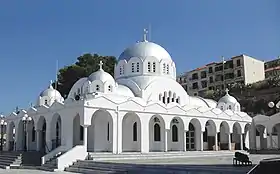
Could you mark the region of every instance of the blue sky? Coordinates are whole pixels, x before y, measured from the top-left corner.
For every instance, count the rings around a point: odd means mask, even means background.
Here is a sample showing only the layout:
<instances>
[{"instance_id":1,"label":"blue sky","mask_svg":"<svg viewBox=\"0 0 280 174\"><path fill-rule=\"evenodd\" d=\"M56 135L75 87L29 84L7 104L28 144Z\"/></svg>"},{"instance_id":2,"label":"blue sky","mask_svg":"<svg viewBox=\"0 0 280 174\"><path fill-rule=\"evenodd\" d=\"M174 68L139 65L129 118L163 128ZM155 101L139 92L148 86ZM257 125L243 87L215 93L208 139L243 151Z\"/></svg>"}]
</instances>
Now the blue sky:
<instances>
[{"instance_id":1,"label":"blue sky","mask_svg":"<svg viewBox=\"0 0 280 174\"><path fill-rule=\"evenodd\" d=\"M55 78L56 60L59 60L59 68L74 63L78 56L88 52L109 55L118 56L124 49L142 38L143 29L151 24L151 40L163 46L170 53L177 65L178 73L189 70L213 61L219 61L222 56L228 57L245 54L264 60L272 59L280 55L280 0L274 0L234 0L230 1L218 0L143 0L139 1L131 0L52 0L45 1L31 0L25 1L17 0L11 1L0 1L0 58L1 62L0 75L2 96L0 102L0 112L8 114L17 106L25 109L31 102L35 103L40 92L48 85L50 80Z\"/></svg>"}]
</instances>

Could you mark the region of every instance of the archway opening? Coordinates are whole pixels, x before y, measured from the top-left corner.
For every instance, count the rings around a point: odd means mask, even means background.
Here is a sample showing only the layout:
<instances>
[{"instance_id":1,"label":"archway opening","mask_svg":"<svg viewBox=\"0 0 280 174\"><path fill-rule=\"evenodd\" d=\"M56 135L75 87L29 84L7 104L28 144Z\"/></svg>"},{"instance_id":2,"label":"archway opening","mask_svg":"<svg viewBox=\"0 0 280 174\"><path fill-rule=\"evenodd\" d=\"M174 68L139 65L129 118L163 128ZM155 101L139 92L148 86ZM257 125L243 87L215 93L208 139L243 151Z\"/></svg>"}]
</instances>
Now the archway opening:
<instances>
[{"instance_id":1,"label":"archway opening","mask_svg":"<svg viewBox=\"0 0 280 174\"><path fill-rule=\"evenodd\" d=\"M16 139L16 143L15 141L16 150L18 151L22 151L27 149L25 149L26 147L26 140L27 136L24 128L24 124L22 120L20 120L18 124L17 130L16 135L17 133Z\"/></svg>"},{"instance_id":2,"label":"archway opening","mask_svg":"<svg viewBox=\"0 0 280 174\"><path fill-rule=\"evenodd\" d=\"M191 123L189 123L189 127L187 132L186 133L186 149L187 151L196 150L196 144L195 129L194 125Z\"/></svg>"},{"instance_id":3,"label":"archway opening","mask_svg":"<svg viewBox=\"0 0 280 174\"><path fill-rule=\"evenodd\" d=\"M257 125L255 126L256 130L256 149L260 150L268 148L267 147L267 131L265 127L266 126L261 125Z\"/></svg>"},{"instance_id":4,"label":"archway opening","mask_svg":"<svg viewBox=\"0 0 280 174\"><path fill-rule=\"evenodd\" d=\"M149 143L150 151L164 151L165 149L165 125L164 121L162 117L158 115L156 115L151 118L149 122L149 130L150 134L149 139Z\"/></svg>"},{"instance_id":5,"label":"archway opening","mask_svg":"<svg viewBox=\"0 0 280 174\"><path fill-rule=\"evenodd\" d=\"M62 127L61 116L59 114L55 114L52 118L51 123L51 128L52 126L51 133L51 143L52 141L51 150L52 150L60 146L61 144L61 137L62 129L61 125Z\"/></svg>"},{"instance_id":6,"label":"archway opening","mask_svg":"<svg viewBox=\"0 0 280 174\"><path fill-rule=\"evenodd\" d=\"M27 123L27 130L28 134L27 141L27 150L34 150L32 151L36 150L37 146L36 148L36 134L34 121L33 119Z\"/></svg>"},{"instance_id":7,"label":"archway opening","mask_svg":"<svg viewBox=\"0 0 280 174\"><path fill-rule=\"evenodd\" d=\"M204 148L207 148L207 150L215 150L215 145L216 147L215 143L216 129L216 128L215 124L213 120L208 120L205 125L205 130L203 134L203 138Z\"/></svg>"},{"instance_id":8,"label":"archway opening","mask_svg":"<svg viewBox=\"0 0 280 174\"><path fill-rule=\"evenodd\" d=\"M231 138L231 142L233 145L234 149L231 150L243 150L241 145L241 137L242 139L242 143L243 141L243 140L241 128L240 124L237 121L235 124L234 122L233 128L233 132Z\"/></svg>"},{"instance_id":9,"label":"archway opening","mask_svg":"<svg viewBox=\"0 0 280 174\"><path fill-rule=\"evenodd\" d=\"M230 147L228 147L232 145L230 144L229 143L229 138L231 138L231 136L229 126L227 122L223 121L220 125L220 131L218 135L219 135L218 138L219 148L222 150L229 150Z\"/></svg>"},{"instance_id":10,"label":"archway opening","mask_svg":"<svg viewBox=\"0 0 280 174\"><path fill-rule=\"evenodd\" d=\"M74 118L73 121L73 147L75 147L77 145L82 145L84 140L84 130L83 126L80 125L80 117L78 113Z\"/></svg>"},{"instance_id":11,"label":"archway opening","mask_svg":"<svg viewBox=\"0 0 280 174\"><path fill-rule=\"evenodd\" d=\"M133 113L127 113L124 117L122 121L122 151L125 152L140 152L141 150L141 122L137 114Z\"/></svg>"},{"instance_id":12,"label":"archway opening","mask_svg":"<svg viewBox=\"0 0 280 174\"><path fill-rule=\"evenodd\" d=\"M111 115L109 112L102 110L97 110L93 115L91 120L91 124L88 128L88 151L101 152L112 152L113 148L113 120Z\"/></svg>"},{"instance_id":13,"label":"archway opening","mask_svg":"<svg viewBox=\"0 0 280 174\"><path fill-rule=\"evenodd\" d=\"M37 140L38 148L40 148L36 150L38 150L42 152L42 153L46 153L47 151L47 153L51 151L51 147L48 146L46 142L46 134L47 126L45 118L42 116L40 116L40 117L37 124L37 131L39 131L39 139Z\"/></svg>"},{"instance_id":14,"label":"archway opening","mask_svg":"<svg viewBox=\"0 0 280 174\"><path fill-rule=\"evenodd\" d=\"M244 150L248 150L250 147L250 134L251 130L250 132L251 126L250 124L246 124L244 129L243 142L243 148Z\"/></svg>"},{"instance_id":15,"label":"archway opening","mask_svg":"<svg viewBox=\"0 0 280 174\"><path fill-rule=\"evenodd\" d=\"M7 134L8 134L7 138L7 142L5 143L8 143L7 146L8 151L13 151L15 150L15 146L16 138L15 140L16 136L15 138L16 132L15 125L13 121L9 123L8 130Z\"/></svg>"},{"instance_id":16,"label":"archway opening","mask_svg":"<svg viewBox=\"0 0 280 174\"><path fill-rule=\"evenodd\" d=\"M178 117L176 117L172 119L170 123L170 132L168 138L168 150L171 151L184 151L184 125L182 119Z\"/></svg>"},{"instance_id":17,"label":"archway opening","mask_svg":"<svg viewBox=\"0 0 280 174\"><path fill-rule=\"evenodd\" d=\"M274 125L272 129L272 136L271 134L272 138L272 141L269 143L272 143L271 147L270 145L271 149L280 149L280 123L279 123L275 125Z\"/></svg>"}]
</instances>

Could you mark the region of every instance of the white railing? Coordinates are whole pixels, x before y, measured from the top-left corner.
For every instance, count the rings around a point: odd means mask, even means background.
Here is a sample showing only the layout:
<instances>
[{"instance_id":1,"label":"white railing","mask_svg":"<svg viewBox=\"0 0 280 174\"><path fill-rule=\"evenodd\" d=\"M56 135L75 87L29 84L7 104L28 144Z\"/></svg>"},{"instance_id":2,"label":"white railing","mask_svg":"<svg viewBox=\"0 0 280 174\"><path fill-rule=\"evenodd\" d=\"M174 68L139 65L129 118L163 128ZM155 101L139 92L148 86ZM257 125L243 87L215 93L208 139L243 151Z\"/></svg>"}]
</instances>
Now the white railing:
<instances>
[{"instance_id":1,"label":"white railing","mask_svg":"<svg viewBox=\"0 0 280 174\"><path fill-rule=\"evenodd\" d=\"M47 154L42 157L41 158L41 163L44 164L49 160L55 156L59 153L67 150L65 146L60 146L56 148Z\"/></svg>"},{"instance_id":2,"label":"white railing","mask_svg":"<svg viewBox=\"0 0 280 174\"><path fill-rule=\"evenodd\" d=\"M87 151L87 147L83 145L77 145L62 155L57 158L57 166L59 171L63 171L64 169L70 165L74 164L72 163L78 160L85 160L88 154Z\"/></svg>"}]
</instances>

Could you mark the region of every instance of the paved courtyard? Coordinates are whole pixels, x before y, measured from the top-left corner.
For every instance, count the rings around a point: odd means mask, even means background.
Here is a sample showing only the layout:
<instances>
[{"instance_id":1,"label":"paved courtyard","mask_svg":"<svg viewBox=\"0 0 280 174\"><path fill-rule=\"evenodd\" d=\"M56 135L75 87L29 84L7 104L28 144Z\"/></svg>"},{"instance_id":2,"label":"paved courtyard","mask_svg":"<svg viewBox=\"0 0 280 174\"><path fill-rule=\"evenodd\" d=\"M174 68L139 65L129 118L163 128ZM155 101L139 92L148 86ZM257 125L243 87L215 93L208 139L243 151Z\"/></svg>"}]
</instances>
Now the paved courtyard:
<instances>
[{"instance_id":1,"label":"paved courtyard","mask_svg":"<svg viewBox=\"0 0 280 174\"><path fill-rule=\"evenodd\" d=\"M141 160L124 160L110 161L113 162L123 163L138 164L152 164L177 166L181 166L187 169L189 169L193 171L195 170L194 174L203 174L210 173L202 170L209 169L214 169L218 171L231 171L231 173L237 172L238 173L242 173L242 172L246 173L250 168L234 167L232 165L232 156L228 156L224 155L225 156L210 156L198 157L200 156L194 157L190 157L175 159L160 159L148 160L149 159ZM7 170L1 169L0 174L4 173L17 174L27 174L25 173L32 174L66 174L66 173L71 174L68 172L46 172L37 170L33 170L17 169ZM280 155L250 155L250 159L252 160L253 164L258 164L260 160L267 158L269 158L280 157ZM202 172L198 172L198 170L200 171L201 170ZM188 173L192 174L192 172Z\"/></svg>"}]
</instances>

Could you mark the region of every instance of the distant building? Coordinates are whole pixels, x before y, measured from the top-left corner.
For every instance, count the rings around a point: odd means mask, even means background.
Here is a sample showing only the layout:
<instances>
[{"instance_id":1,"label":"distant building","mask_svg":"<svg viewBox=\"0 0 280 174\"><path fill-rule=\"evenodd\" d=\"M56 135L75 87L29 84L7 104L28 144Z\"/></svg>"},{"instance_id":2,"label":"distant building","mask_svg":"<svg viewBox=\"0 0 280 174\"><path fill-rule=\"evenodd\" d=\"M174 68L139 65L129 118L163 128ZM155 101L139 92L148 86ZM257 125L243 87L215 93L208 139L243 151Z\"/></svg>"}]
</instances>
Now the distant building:
<instances>
[{"instance_id":1,"label":"distant building","mask_svg":"<svg viewBox=\"0 0 280 174\"><path fill-rule=\"evenodd\" d=\"M265 78L273 77L278 76L280 75L280 55L278 58L267 62L266 61L264 65L265 69Z\"/></svg>"},{"instance_id":2,"label":"distant building","mask_svg":"<svg viewBox=\"0 0 280 174\"><path fill-rule=\"evenodd\" d=\"M233 57L229 60L218 62L213 62L185 73L177 76L177 81L182 85L189 95L201 95L208 90L224 89L226 85L234 83L250 84L255 82L260 81L265 79L264 66L264 62L262 61L246 55L242 55Z\"/></svg>"}]
</instances>

